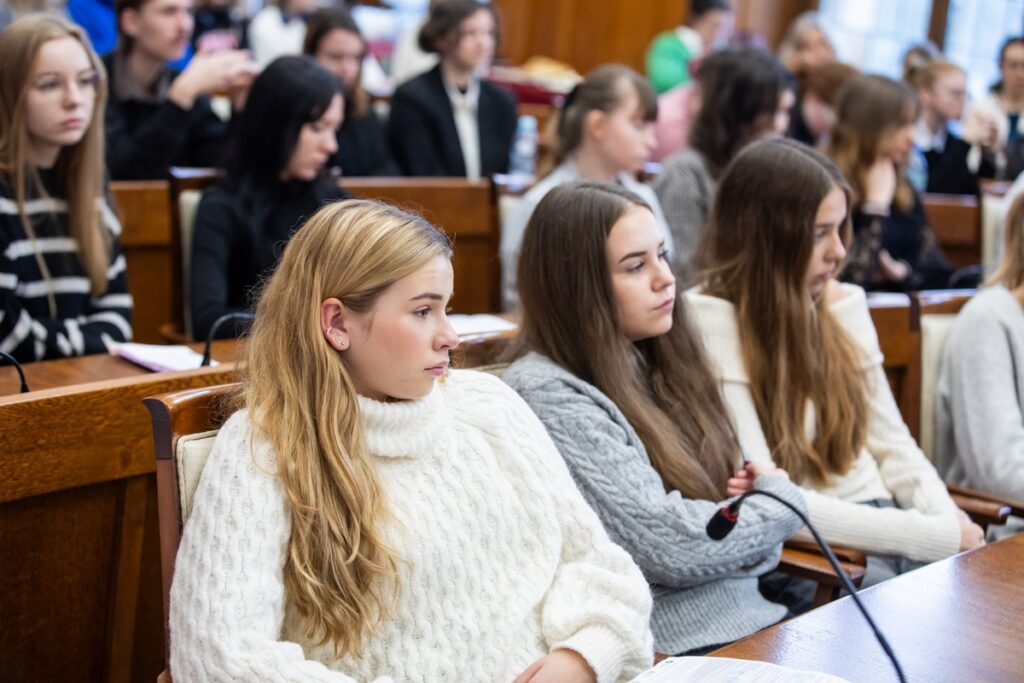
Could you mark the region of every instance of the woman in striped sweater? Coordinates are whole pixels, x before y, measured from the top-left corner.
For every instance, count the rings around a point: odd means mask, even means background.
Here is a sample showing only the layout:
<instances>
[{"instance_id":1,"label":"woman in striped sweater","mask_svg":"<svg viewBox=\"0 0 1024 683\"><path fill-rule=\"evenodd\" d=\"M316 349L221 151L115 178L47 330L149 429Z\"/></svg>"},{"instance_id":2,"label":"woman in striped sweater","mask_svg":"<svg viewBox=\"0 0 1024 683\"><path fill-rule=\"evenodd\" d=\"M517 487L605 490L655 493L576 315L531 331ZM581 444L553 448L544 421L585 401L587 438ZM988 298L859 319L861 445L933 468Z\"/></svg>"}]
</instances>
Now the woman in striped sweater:
<instances>
[{"instance_id":1,"label":"woman in striped sweater","mask_svg":"<svg viewBox=\"0 0 1024 683\"><path fill-rule=\"evenodd\" d=\"M131 298L126 289L125 262L119 243L120 226L105 193L103 117L106 82L102 67L80 28L54 16L36 15L17 20L0 35L0 349L23 361L105 352L108 341L131 339Z\"/></svg>"}]
</instances>

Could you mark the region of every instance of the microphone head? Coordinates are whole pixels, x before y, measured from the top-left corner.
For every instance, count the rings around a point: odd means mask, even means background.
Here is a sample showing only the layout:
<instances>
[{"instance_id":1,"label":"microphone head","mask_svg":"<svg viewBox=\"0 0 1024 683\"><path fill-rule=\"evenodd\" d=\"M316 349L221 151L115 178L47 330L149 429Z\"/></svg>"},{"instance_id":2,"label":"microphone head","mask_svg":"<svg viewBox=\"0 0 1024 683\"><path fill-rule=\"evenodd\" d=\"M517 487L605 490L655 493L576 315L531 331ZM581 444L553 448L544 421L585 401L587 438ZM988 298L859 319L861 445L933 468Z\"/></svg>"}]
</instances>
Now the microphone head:
<instances>
[{"instance_id":1,"label":"microphone head","mask_svg":"<svg viewBox=\"0 0 1024 683\"><path fill-rule=\"evenodd\" d=\"M729 506L722 506L708 522L706 528L706 532L709 538L713 540L721 540L727 536L735 526L738 520L738 511L734 513L730 511Z\"/></svg>"}]
</instances>

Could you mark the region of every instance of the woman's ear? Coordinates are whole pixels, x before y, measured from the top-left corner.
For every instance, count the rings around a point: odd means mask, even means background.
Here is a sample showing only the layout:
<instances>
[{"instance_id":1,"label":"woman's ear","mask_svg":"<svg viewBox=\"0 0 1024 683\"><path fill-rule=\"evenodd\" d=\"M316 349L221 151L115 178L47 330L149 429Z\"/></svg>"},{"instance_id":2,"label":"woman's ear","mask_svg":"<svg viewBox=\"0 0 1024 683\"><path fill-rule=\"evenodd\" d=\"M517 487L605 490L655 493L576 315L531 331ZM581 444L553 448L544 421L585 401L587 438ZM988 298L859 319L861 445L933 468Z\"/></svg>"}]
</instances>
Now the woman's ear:
<instances>
[{"instance_id":1,"label":"woman's ear","mask_svg":"<svg viewBox=\"0 0 1024 683\"><path fill-rule=\"evenodd\" d=\"M602 141L605 136L607 116L604 112L595 109L588 112L584 118L583 125L584 137L588 136L598 141Z\"/></svg>"},{"instance_id":2,"label":"woman's ear","mask_svg":"<svg viewBox=\"0 0 1024 683\"><path fill-rule=\"evenodd\" d=\"M351 313L339 299L333 297L322 301L320 312L320 328L326 340L335 350L340 352L348 349L350 345L350 337L346 322L350 323Z\"/></svg>"}]
</instances>

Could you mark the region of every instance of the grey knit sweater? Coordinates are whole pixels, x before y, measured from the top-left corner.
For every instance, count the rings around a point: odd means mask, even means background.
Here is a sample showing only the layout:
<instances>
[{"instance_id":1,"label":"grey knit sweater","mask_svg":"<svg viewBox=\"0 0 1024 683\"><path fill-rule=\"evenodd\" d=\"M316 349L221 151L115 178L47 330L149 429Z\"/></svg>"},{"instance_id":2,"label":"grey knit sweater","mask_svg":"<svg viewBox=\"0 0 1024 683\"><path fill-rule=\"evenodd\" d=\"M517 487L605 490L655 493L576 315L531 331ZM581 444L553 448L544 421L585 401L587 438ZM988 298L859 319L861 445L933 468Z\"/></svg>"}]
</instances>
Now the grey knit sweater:
<instances>
[{"instance_id":1,"label":"grey knit sweater","mask_svg":"<svg viewBox=\"0 0 1024 683\"><path fill-rule=\"evenodd\" d=\"M753 497L745 503L738 525L726 539L717 542L709 539L704 528L720 503L685 498L677 491L666 492L660 476L652 466L641 440L616 405L597 389L539 354L530 354L511 364L502 378L526 400L548 430L584 496L597 513L612 539L630 553L652 586L654 601L652 624L656 651L673 654L708 645L731 642L776 622L785 615L785 607L767 601L759 594L757 577L772 570L778 563L781 543L803 525L781 504L763 497ZM754 486L776 494L806 512L805 504L796 487L782 477L760 476Z\"/></svg>"},{"instance_id":2,"label":"grey knit sweater","mask_svg":"<svg viewBox=\"0 0 1024 683\"><path fill-rule=\"evenodd\" d=\"M936 465L945 480L1009 497L1024 498L1024 312L1019 301L1004 286L994 286L979 293L961 311L949 336L939 377L935 405L935 437Z\"/></svg>"}]
</instances>

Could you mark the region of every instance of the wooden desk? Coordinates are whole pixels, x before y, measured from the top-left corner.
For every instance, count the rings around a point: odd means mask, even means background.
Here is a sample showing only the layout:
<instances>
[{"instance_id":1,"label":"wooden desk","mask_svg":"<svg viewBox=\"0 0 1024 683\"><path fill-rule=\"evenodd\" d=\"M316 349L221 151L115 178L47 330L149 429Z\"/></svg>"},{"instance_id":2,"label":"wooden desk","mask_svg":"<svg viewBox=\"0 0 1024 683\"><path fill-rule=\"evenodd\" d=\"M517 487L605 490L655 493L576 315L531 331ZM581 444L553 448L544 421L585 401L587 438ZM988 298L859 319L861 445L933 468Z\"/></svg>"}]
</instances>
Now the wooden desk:
<instances>
[{"instance_id":1,"label":"wooden desk","mask_svg":"<svg viewBox=\"0 0 1024 683\"><path fill-rule=\"evenodd\" d=\"M1020 579L1024 561L1024 536L1018 536L936 563L860 592L861 599L891 644L909 681L1019 681L1024 675L1024 651L1020 635L1021 615L1024 611L1024 582ZM795 668L831 673L855 682L896 681L894 670L850 598L844 598L785 623L770 628L715 651L711 655L765 661Z\"/></svg>"},{"instance_id":2,"label":"wooden desk","mask_svg":"<svg viewBox=\"0 0 1024 683\"><path fill-rule=\"evenodd\" d=\"M152 429L142 398L156 394L234 381L234 363L183 372L153 373L108 355L27 364L28 379L38 390L0 397L0 681L152 681L164 667L163 616ZM0 370L3 392L17 391L14 369L6 367ZM233 348L222 345L214 353L227 361Z\"/></svg>"}]
</instances>

